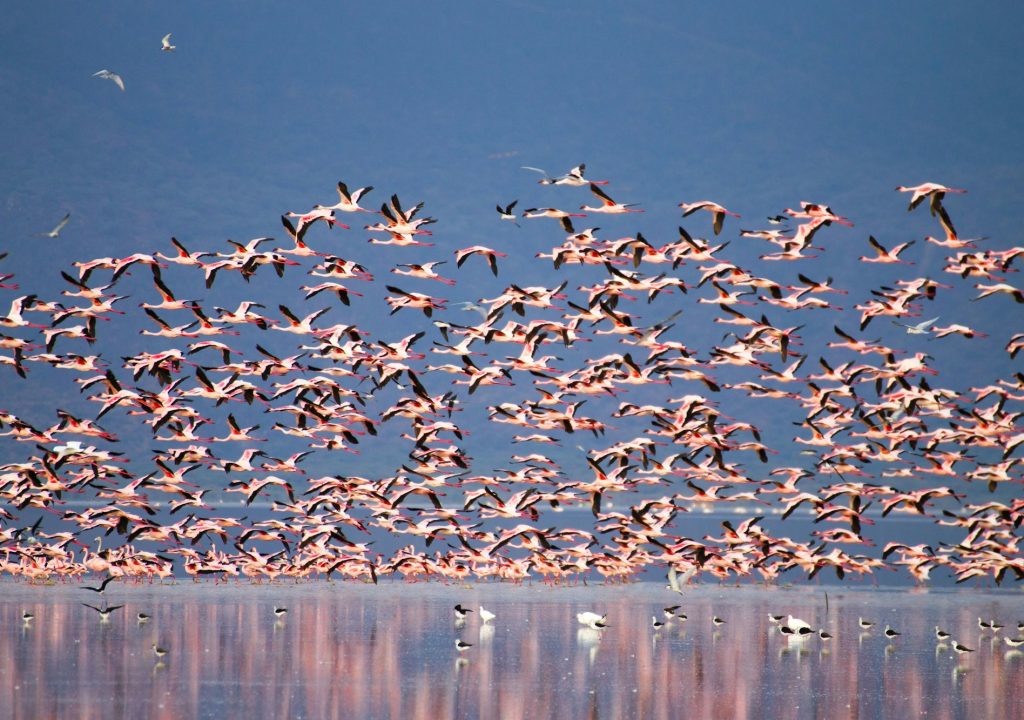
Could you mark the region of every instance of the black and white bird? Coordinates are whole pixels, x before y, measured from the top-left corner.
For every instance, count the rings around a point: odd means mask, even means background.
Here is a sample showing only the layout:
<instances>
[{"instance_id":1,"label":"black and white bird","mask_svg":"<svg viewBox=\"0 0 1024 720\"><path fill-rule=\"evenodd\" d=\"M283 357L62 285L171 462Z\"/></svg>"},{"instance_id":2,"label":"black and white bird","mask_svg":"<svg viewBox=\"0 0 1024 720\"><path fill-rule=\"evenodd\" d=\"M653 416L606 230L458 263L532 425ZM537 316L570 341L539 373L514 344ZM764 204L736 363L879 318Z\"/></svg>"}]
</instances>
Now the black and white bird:
<instances>
[{"instance_id":1,"label":"black and white bird","mask_svg":"<svg viewBox=\"0 0 1024 720\"><path fill-rule=\"evenodd\" d=\"M123 605L110 606L106 606L102 608L96 607L86 603L80 603L84 606L92 609L99 613L99 616L101 623L105 623L109 622L110 616L114 611L123 607Z\"/></svg>"},{"instance_id":2,"label":"black and white bird","mask_svg":"<svg viewBox=\"0 0 1024 720\"><path fill-rule=\"evenodd\" d=\"M460 605L462 604L457 604L453 609L455 615L456 621L465 621L469 613L473 612L471 609L465 608Z\"/></svg>"},{"instance_id":3,"label":"black and white bird","mask_svg":"<svg viewBox=\"0 0 1024 720\"><path fill-rule=\"evenodd\" d=\"M892 628L887 624L884 631L884 634L887 638L892 639L900 635L901 633Z\"/></svg>"},{"instance_id":4,"label":"black and white bird","mask_svg":"<svg viewBox=\"0 0 1024 720\"><path fill-rule=\"evenodd\" d=\"M819 630L818 633L820 639L824 641L832 640L833 636L825 630Z\"/></svg>"},{"instance_id":5,"label":"black and white bird","mask_svg":"<svg viewBox=\"0 0 1024 720\"><path fill-rule=\"evenodd\" d=\"M512 221L517 227L521 227L517 221L516 223L517 216L514 214L513 209L519 200L514 200L503 208L500 204L496 205L496 209L499 214L500 219Z\"/></svg>"},{"instance_id":6,"label":"black and white bird","mask_svg":"<svg viewBox=\"0 0 1024 720\"><path fill-rule=\"evenodd\" d=\"M989 621L984 621L980 616L978 619L978 624L979 628L983 631L996 632L1004 626L1000 624L995 620Z\"/></svg>"},{"instance_id":7,"label":"black and white bird","mask_svg":"<svg viewBox=\"0 0 1024 720\"><path fill-rule=\"evenodd\" d=\"M544 169L528 166L520 166L524 169L530 170L539 173L544 176L538 183L544 185L564 185L576 187L582 187L590 184L601 185L605 185L609 182L605 180L597 181L588 179L584 177L586 167L585 163L582 163L570 169L566 174L556 177L551 177Z\"/></svg>"},{"instance_id":8,"label":"black and white bird","mask_svg":"<svg viewBox=\"0 0 1024 720\"><path fill-rule=\"evenodd\" d=\"M1019 647L1024 644L1024 637L1010 638L1008 635L1003 638L1006 644L1012 647Z\"/></svg>"},{"instance_id":9,"label":"black and white bird","mask_svg":"<svg viewBox=\"0 0 1024 720\"><path fill-rule=\"evenodd\" d=\"M941 642L945 642L951 638L951 634L941 629L937 626L935 626L935 634L937 639Z\"/></svg>"},{"instance_id":10,"label":"black and white bird","mask_svg":"<svg viewBox=\"0 0 1024 720\"><path fill-rule=\"evenodd\" d=\"M275 617L279 620L283 620L288 611L287 607L282 607L274 606L273 611Z\"/></svg>"},{"instance_id":11,"label":"black and white bird","mask_svg":"<svg viewBox=\"0 0 1024 720\"><path fill-rule=\"evenodd\" d=\"M652 626L655 631L662 629L667 623L658 619L657 616L652 616Z\"/></svg>"},{"instance_id":12,"label":"black and white bird","mask_svg":"<svg viewBox=\"0 0 1024 720\"><path fill-rule=\"evenodd\" d=\"M137 621L139 625L148 623L151 618L151 616L144 612L138 612L136 618L137 616Z\"/></svg>"},{"instance_id":13,"label":"black and white bird","mask_svg":"<svg viewBox=\"0 0 1024 720\"><path fill-rule=\"evenodd\" d=\"M955 652L959 654L974 652L974 649L969 648L954 640L952 647Z\"/></svg>"},{"instance_id":14,"label":"black and white bird","mask_svg":"<svg viewBox=\"0 0 1024 720\"><path fill-rule=\"evenodd\" d=\"M82 586L81 590L82 589L92 591L102 595L105 591L108 584L114 580L116 576L109 576L104 579L98 587L88 586Z\"/></svg>"},{"instance_id":15,"label":"black and white bird","mask_svg":"<svg viewBox=\"0 0 1024 720\"><path fill-rule=\"evenodd\" d=\"M465 642L458 638L454 640L457 651L461 653L472 647L473 645Z\"/></svg>"},{"instance_id":16,"label":"black and white bird","mask_svg":"<svg viewBox=\"0 0 1024 720\"><path fill-rule=\"evenodd\" d=\"M876 623L859 617L858 620L858 624L861 629L867 631L874 627Z\"/></svg>"},{"instance_id":17,"label":"black and white bird","mask_svg":"<svg viewBox=\"0 0 1024 720\"><path fill-rule=\"evenodd\" d=\"M713 615L712 622L715 627L719 627L727 622L725 620L717 615Z\"/></svg>"},{"instance_id":18,"label":"black and white bird","mask_svg":"<svg viewBox=\"0 0 1024 720\"><path fill-rule=\"evenodd\" d=\"M676 613L681 607L680 605L676 605L663 608L663 614L666 619L671 619L675 617Z\"/></svg>"},{"instance_id":19,"label":"black and white bird","mask_svg":"<svg viewBox=\"0 0 1024 720\"><path fill-rule=\"evenodd\" d=\"M155 643L153 643L152 646L153 651L156 656L158 660L162 660L169 652L166 648L162 647Z\"/></svg>"}]
</instances>

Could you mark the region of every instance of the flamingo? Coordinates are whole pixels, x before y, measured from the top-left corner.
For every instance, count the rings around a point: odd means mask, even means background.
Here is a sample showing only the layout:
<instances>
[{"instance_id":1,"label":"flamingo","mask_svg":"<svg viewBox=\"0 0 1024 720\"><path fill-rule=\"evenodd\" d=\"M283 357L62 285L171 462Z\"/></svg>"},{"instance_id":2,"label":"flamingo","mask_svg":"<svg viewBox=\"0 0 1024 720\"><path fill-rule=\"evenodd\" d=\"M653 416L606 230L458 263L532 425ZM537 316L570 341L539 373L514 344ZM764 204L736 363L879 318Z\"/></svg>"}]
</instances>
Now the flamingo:
<instances>
[{"instance_id":1,"label":"flamingo","mask_svg":"<svg viewBox=\"0 0 1024 720\"><path fill-rule=\"evenodd\" d=\"M739 219L740 215L732 212L714 202L705 200L689 203L682 202L677 206L683 210L683 217L686 217L699 210L704 210L712 213L713 219L713 230L715 235L720 234L726 214Z\"/></svg>"},{"instance_id":2,"label":"flamingo","mask_svg":"<svg viewBox=\"0 0 1024 720\"><path fill-rule=\"evenodd\" d=\"M617 203L613 200L602 190L595 183L589 183L590 192L600 200L602 204L597 207L592 207L584 205L579 209L589 212L615 214L643 212L643 209L636 209L633 204Z\"/></svg>"},{"instance_id":3,"label":"flamingo","mask_svg":"<svg viewBox=\"0 0 1024 720\"><path fill-rule=\"evenodd\" d=\"M937 207L939 206L946 193L966 193L967 190L948 187L937 183L927 182L920 185L907 187L905 186L897 186L896 191L913 193L908 208L908 212L916 208L924 199L928 198L930 202L931 215L935 215Z\"/></svg>"},{"instance_id":4,"label":"flamingo","mask_svg":"<svg viewBox=\"0 0 1024 720\"><path fill-rule=\"evenodd\" d=\"M480 255L486 258L493 275L497 276L498 272L497 263L497 257L507 257L506 253L499 252L485 246L479 245L475 245L455 251L456 261L457 267L461 267L467 258L473 255Z\"/></svg>"},{"instance_id":5,"label":"flamingo","mask_svg":"<svg viewBox=\"0 0 1024 720\"><path fill-rule=\"evenodd\" d=\"M869 236L868 241L870 245L874 248L877 254L876 256L860 256L859 261L869 263L892 263L914 264L908 261L899 259L899 255L916 242L912 240L895 246L891 249L887 249L878 242L873 236Z\"/></svg>"}]
</instances>

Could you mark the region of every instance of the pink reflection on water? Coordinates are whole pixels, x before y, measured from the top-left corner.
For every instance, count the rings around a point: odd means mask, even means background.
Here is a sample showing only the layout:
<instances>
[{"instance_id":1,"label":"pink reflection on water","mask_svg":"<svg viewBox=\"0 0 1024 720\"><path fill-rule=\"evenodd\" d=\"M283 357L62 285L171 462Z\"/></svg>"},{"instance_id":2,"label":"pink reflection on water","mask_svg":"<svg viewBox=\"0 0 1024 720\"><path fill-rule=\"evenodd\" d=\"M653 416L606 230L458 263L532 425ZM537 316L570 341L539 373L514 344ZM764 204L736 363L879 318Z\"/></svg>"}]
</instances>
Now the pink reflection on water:
<instances>
[{"instance_id":1,"label":"pink reflection on water","mask_svg":"<svg viewBox=\"0 0 1024 720\"><path fill-rule=\"evenodd\" d=\"M550 589L489 586L469 588L410 588L396 583L378 588L299 587L118 589L110 602L126 604L104 625L93 611L81 606L81 590L4 586L0 601L0 718L346 717L439 718L707 718L1024 717L1024 655L1001 642L1002 634L1016 635L1019 607L1013 596L852 592L833 596L826 614L822 593L700 589L681 599L688 621L673 620L656 632L650 618L680 599L658 587ZM792 614L835 635L832 641L786 639L768 620L768 613ZM457 601L476 610L481 603L498 615L492 625L482 625L476 613L457 625L450 609ZM936 624L976 651L960 657L934 639ZM609 627L602 632L581 626L574 616L584 609L607 614ZM980 633L977 617L1004 621L1003 634ZM863 616L878 623L871 633L860 632L856 618ZM880 631L888 622L903 634L890 643ZM474 646L460 655L453 645L457 636ZM274 604L290 608L283 621L274 621ZM151 650L154 642L170 651L161 662ZM714 613L728 621L716 630L709 621ZM153 618L141 626L134 617L142 610ZM37 617L27 625L20 620L25 609Z\"/></svg>"}]
</instances>

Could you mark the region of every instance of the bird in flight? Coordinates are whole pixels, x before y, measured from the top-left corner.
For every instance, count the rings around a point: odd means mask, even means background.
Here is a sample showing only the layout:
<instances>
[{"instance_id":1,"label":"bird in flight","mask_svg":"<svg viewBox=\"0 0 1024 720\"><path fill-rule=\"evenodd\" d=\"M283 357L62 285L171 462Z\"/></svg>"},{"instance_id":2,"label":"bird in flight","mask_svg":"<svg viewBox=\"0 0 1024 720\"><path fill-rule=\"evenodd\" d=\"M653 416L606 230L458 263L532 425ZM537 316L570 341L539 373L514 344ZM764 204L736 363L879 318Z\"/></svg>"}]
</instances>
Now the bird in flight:
<instances>
[{"instance_id":1,"label":"bird in flight","mask_svg":"<svg viewBox=\"0 0 1024 720\"><path fill-rule=\"evenodd\" d=\"M102 595L105 592L107 585L115 579L115 576L111 575L104 579L100 585L96 587L90 586L82 586L81 590L82 589L92 591Z\"/></svg>"},{"instance_id":2,"label":"bird in flight","mask_svg":"<svg viewBox=\"0 0 1024 720\"><path fill-rule=\"evenodd\" d=\"M98 78L109 80L113 82L119 87L121 91L125 91L125 85L123 80L120 75L105 69L103 69L93 74L93 77L100 77Z\"/></svg>"},{"instance_id":3,"label":"bird in flight","mask_svg":"<svg viewBox=\"0 0 1024 720\"><path fill-rule=\"evenodd\" d=\"M514 206L517 204L518 200L515 200L503 207L500 204L496 205L496 210L499 214L502 220L511 220L517 227L521 226L516 222L516 216L513 211Z\"/></svg>"},{"instance_id":4,"label":"bird in flight","mask_svg":"<svg viewBox=\"0 0 1024 720\"><path fill-rule=\"evenodd\" d=\"M678 573L674 566L670 565L667 576L668 582L667 588L679 593L683 592L683 588L689 581L696 570L696 566L691 567L682 573Z\"/></svg>"},{"instance_id":5,"label":"bird in flight","mask_svg":"<svg viewBox=\"0 0 1024 720\"><path fill-rule=\"evenodd\" d=\"M116 610L122 608L124 605L108 606L101 608L85 603L81 603L82 605L94 610L99 614L100 620L103 624L109 622L110 615Z\"/></svg>"},{"instance_id":6,"label":"bird in flight","mask_svg":"<svg viewBox=\"0 0 1024 720\"><path fill-rule=\"evenodd\" d=\"M581 187L589 184L602 185L608 184L607 180L596 181L590 180L584 177L586 165L582 163L570 169L564 176L552 177L543 169L529 166L522 166L522 169L530 170L541 174L545 177L537 182L543 185L565 185L577 187Z\"/></svg>"},{"instance_id":7,"label":"bird in flight","mask_svg":"<svg viewBox=\"0 0 1024 720\"><path fill-rule=\"evenodd\" d=\"M170 42L172 33L168 33L161 39L161 50L167 52L173 52L177 47Z\"/></svg>"},{"instance_id":8,"label":"bird in flight","mask_svg":"<svg viewBox=\"0 0 1024 720\"><path fill-rule=\"evenodd\" d=\"M892 322L896 325L906 328L907 334L928 334L931 332L930 327L932 325L940 318L937 317L912 325L907 324L896 321Z\"/></svg>"},{"instance_id":9,"label":"bird in flight","mask_svg":"<svg viewBox=\"0 0 1024 720\"><path fill-rule=\"evenodd\" d=\"M68 223L71 216L68 212L58 223L54 228L47 232L41 233L37 233L37 235L42 237L57 238L62 230Z\"/></svg>"}]
</instances>

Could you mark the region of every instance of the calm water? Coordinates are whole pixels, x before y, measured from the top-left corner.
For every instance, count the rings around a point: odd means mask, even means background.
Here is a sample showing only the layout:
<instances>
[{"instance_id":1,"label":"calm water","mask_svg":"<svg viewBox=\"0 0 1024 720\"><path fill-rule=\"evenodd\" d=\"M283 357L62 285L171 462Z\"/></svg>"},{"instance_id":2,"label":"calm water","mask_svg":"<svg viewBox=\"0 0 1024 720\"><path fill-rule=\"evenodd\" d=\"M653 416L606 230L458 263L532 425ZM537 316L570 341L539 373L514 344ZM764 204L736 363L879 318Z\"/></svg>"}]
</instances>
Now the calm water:
<instances>
[{"instance_id":1,"label":"calm water","mask_svg":"<svg viewBox=\"0 0 1024 720\"><path fill-rule=\"evenodd\" d=\"M682 598L651 582L622 587L570 588L383 584L372 588L352 584L109 586L107 602L125 605L106 624L80 602L103 605L103 599L77 587L38 587L0 583L0 718L330 718L762 718L1024 718L1024 655L1002 642L1002 635L1015 636L1024 612L1021 593L844 591L822 589L694 588ZM834 640L787 640L768 622L768 613L792 614L834 634ZM654 632L650 617L679 602L689 618ZM940 625L976 652L959 656L935 641L934 625ZM492 627L482 626L477 611L457 625L451 609L455 603L496 612ZM607 614L609 627L601 632L579 625L574 615L584 609ZM1006 624L995 637L978 629L978 616ZM903 634L890 643L881 632L887 622ZM872 633L858 630L858 616L878 622ZM286 620L275 621L273 605L288 606ZM161 662L151 650L154 642L170 651ZM460 655L454 645L456 637L474 645ZM710 620L715 613L728 621L716 630ZM138 611L153 616L145 625L136 621ZM26 610L36 615L27 625L20 619Z\"/></svg>"}]
</instances>

